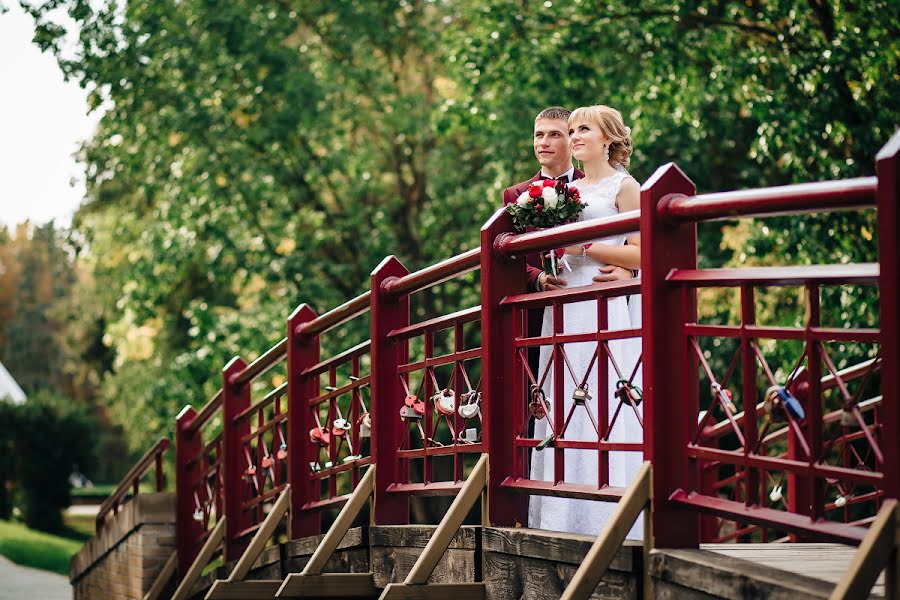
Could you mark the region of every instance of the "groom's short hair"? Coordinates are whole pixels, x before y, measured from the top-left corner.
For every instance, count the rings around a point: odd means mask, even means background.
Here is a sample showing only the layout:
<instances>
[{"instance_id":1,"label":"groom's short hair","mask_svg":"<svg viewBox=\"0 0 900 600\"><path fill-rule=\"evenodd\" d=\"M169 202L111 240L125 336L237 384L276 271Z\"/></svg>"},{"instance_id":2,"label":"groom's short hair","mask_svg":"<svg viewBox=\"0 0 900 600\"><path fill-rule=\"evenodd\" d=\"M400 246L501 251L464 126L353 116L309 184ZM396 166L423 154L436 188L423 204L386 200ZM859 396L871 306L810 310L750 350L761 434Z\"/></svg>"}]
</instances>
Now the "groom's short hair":
<instances>
[{"instance_id":1,"label":"groom's short hair","mask_svg":"<svg viewBox=\"0 0 900 600\"><path fill-rule=\"evenodd\" d=\"M567 121L572 111L560 106L552 106L542 110L535 118L535 121L542 119L559 119Z\"/></svg>"}]
</instances>

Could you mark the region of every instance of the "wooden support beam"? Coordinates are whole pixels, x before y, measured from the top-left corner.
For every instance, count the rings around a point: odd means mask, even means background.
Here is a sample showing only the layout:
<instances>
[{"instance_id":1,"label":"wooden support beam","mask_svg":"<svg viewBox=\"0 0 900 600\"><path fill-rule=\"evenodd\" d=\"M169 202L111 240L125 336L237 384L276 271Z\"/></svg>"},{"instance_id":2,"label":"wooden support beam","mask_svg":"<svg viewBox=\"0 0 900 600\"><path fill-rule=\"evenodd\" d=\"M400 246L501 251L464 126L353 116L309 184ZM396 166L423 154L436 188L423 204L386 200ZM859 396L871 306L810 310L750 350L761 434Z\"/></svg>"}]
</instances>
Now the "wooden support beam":
<instances>
[{"instance_id":1,"label":"wooden support beam","mask_svg":"<svg viewBox=\"0 0 900 600\"><path fill-rule=\"evenodd\" d=\"M889 600L900 600L900 579L898 579L898 555L900 555L900 506L895 498L884 502L869 530L853 557L850 565L831 595L829 600L846 600L867 597L881 570L886 568L885 597Z\"/></svg>"},{"instance_id":2,"label":"wooden support beam","mask_svg":"<svg viewBox=\"0 0 900 600\"><path fill-rule=\"evenodd\" d=\"M242 583L284 517L290 508L291 494L291 489L288 485L282 492L267 516L233 569L227 580L216 580L205 597L206 600L223 600L233 598L273 598L281 583L280 581L251 582L248 586L235 585ZM244 589L249 590L238 594L234 589ZM247 596L251 587L255 595ZM271 590L267 595L262 595L266 589Z\"/></svg>"},{"instance_id":3,"label":"wooden support beam","mask_svg":"<svg viewBox=\"0 0 900 600\"><path fill-rule=\"evenodd\" d=\"M370 597L377 594L372 573L350 573L322 574L323 569L347 533L360 512L374 492L376 477L376 465L372 464L368 469L309 560L302 572L289 574L277 592L276 597L281 598L322 596L331 598L348 597Z\"/></svg>"},{"instance_id":4,"label":"wooden support beam","mask_svg":"<svg viewBox=\"0 0 900 600\"><path fill-rule=\"evenodd\" d=\"M171 600L187 600L189 592L202 573L203 568L209 563L218 546L222 543L225 533L225 529L226 517L222 517L218 521L192 564L185 575L180 582L173 595Z\"/></svg>"},{"instance_id":5,"label":"wooden support beam","mask_svg":"<svg viewBox=\"0 0 900 600\"><path fill-rule=\"evenodd\" d=\"M402 584L389 584L382 594L380 600L421 598L455 600L462 598L485 598L485 585L480 583L426 584L429 578L470 511L483 496L488 484L488 454L482 454L462 488Z\"/></svg>"},{"instance_id":6,"label":"wooden support beam","mask_svg":"<svg viewBox=\"0 0 900 600\"><path fill-rule=\"evenodd\" d=\"M630 529L645 508L652 505L652 469L649 462L644 462L639 471L637 477L619 502L613 514L603 530L599 535L562 595L560 600L586 600L591 596L610 565L616 553L624 542ZM648 527L645 531L644 548L644 598L651 598L646 566L652 544L652 532ZM652 521L645 512L645 527L652 526Z\"/></svg>"},{"instance_id":7,"label":"wooden support beam","mask_svg":"<svg viewBox=\"0 0 900 600\"><path fill-rule=\"evenodd\" d=\"M378 590L375 586L373 573L326 573L318 575L310 575L290 574L275 594L275 598L311 598L315 597L340 598L371 598L377 596Z\"/></svg>"},{"instance_id":8,"label":"wooden support beam","mask_svg":"<svg viewBox=\"0 0 900 600\"><path fill-rule=\"evenodd\" d=\"M216 580L205 598L214 598L218 600L271 600L276 597L276 594L283 582L280 580L265 580L235 581L231 582L223 580Z\"/></svg>"},{"instance_id":9,"label":"wooden support beam","mask_svg":"<svg viewBox=\"0 0 900 600\"><path fill-rule=\"evenodd\" d=\"M321 574L326 564L352 525L354 521L374 491L376 465L372 464L368 469L366 473L357 486L313 554L300 576L317 575Z\"/></svg>"},{"instance_id":10,"label":"wooden support beam","mask_svg":"<svg viewBox=\"0 0 900 600\"><path fill-rule=\"evenodd\" d=\"M486 488L488 477L488 454L482 454L469 476L464 486L456 497L436 530L405 580L404 585L418 585L425 584L467 516Z\"/></svg>"},{"instance_id":11,"label":"wooden support beam","mask_svg":"<svg viewBox=\"0 0 900 600\"><path fill-rule=\"evenodd\" d=\"M176 550L167 560L148 592L143 596L143 600L158 600L165 587L174 575L178 562L178 554Z\"/></svg>"},{"instance_id":12,"label":"wooden support beam","mask_svg":"<svg viewBox=\"0 0 900 600\"><path fill-rule=\"evenodd\" d=\"M463 599L470 600L483 600L486 596L486 588L484 583L453 583L418 585L403 584L389 584L381 596L381 600L459 600Z\"/></svg>"}]
</instances>

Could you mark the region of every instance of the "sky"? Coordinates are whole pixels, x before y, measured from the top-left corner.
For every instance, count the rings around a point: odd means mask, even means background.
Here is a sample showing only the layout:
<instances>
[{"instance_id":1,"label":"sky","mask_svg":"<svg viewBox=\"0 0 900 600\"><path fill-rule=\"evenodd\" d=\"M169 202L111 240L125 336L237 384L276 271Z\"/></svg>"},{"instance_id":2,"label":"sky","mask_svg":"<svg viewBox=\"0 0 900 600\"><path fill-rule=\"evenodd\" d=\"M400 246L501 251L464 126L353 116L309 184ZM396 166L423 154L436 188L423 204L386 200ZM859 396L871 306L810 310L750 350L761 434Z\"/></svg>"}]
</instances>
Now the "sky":
<instances>
[{"instance_id":1,"label":"sky","mask_svg":"<svg viewBox=\"0 0 900 600\"><path fill-rule=\"evenodd\" d=\"M62 225L67 225L84 196L84 169L73 156L81 141L91 136L100 117L99 111L91 115L87 114L86 92L74 82L66 83L54 57L49 54L42 54L31 41L34 32L32 19L23 13L17 2L8 2L9 11L0 15L0 223L10 226L28 219L35 223L44 223L52 219Z\"/></svg>"}]
</instances>

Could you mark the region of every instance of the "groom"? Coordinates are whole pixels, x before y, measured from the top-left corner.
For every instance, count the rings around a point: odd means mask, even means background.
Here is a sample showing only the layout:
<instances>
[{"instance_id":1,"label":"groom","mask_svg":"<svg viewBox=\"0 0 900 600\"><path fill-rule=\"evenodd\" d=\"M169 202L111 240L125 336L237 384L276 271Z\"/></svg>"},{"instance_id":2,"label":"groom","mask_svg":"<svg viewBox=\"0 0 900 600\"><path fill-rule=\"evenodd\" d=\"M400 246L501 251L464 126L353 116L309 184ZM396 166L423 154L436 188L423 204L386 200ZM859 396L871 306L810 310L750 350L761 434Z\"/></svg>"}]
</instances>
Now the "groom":
<instances>
[{"instance_id":1,"label":"groom","mask_svg":"<svg viewBox=\"0 0 900 600\"><path fill-rule=\"evenodd\" d=\"M504 205L514 202L528 187L534 181L551 178L570 182L581 178L585 175L573 166L571 156L571 148L568 131L568 117L572 112L563 107L554 106L543 109L535 118L533 144L535 155L540 165L540 170L530 179L506 188L503 192L503 201ZM545 273L541 267L540 253L530 253L526 258L527 287L529 291L555 290L563 288L567 283L564 279ZM633 278L633 273L629 270L611 264L600 268L600 273L594 277L594 281L608 281ZM528 335L540 335L541 316L539 311L528 311L535 314L535 318L529 315Z\"/></svg>"}]
</instances>

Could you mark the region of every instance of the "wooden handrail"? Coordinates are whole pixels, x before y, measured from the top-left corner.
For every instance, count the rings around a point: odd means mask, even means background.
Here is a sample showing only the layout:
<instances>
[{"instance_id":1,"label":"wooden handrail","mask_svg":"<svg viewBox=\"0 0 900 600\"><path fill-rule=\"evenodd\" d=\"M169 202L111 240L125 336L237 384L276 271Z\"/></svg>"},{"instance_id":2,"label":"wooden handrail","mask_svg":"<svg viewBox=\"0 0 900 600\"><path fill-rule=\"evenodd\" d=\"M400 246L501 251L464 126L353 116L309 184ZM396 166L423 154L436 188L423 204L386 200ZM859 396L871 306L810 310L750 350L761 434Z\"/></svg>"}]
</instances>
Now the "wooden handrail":
<instances>
[{"instance_id":1,"label":"wooden handrail","mask_svg":"<svg viewBox=\"0 0 900 600\"><path fill-rule=\"evenodd\" d=\"M116 511L130 489L137 495L139 482L152 465L156 464L156 491L160 492L163 488L161 459L165 451L170 447L169 439L161 438L135 463L122 479L113 493L102 503L96 518L96 530L102 529L106 515L112 511Z\"/></svg>"},{"instance_id":2,"label":"wooden handrail","mask_svg":"<svg viewBox=\"0 0 900 600\"><path fill-rule=\"evenodd\" d=\"M476 270L480 267L480 248L475 248L466 252L439 262L415 272L410 273L402 277L385 280L382 286L383 291L390 296L395 296L413 293L466 273Z\"/></svg>"},{"instance_id":3,"label":"wooden handrail","mask_svg":"<svg viewBox=\"0 0 900 600\"><path fill-rule=\"evenodd\" d=\"M186 432L193 433L201 427L212 417L215 412L221 408L223 396L223 390L220 388L201 409L186 428Z\"/></svg>"}]
</instances>

